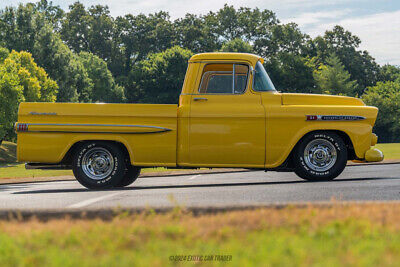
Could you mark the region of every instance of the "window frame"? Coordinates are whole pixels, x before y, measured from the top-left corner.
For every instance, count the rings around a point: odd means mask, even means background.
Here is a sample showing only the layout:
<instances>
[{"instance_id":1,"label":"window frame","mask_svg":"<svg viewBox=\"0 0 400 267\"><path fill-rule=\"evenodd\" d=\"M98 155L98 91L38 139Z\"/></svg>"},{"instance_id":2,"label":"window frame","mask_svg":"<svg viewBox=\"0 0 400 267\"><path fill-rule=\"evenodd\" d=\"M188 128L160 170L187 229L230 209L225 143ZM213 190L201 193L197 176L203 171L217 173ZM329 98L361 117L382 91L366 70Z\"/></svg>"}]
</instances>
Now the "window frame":
<instances>
[{"instance_id":1,"label":"window frame","mask_svg":"<svg viewBox=\"0 0 400 267\"><path fill-rule=\"evenodd\" d=\"M250 78L250 74L252 74L252 66L246 62L225 62L227 61L221 62L214 62L210 61L212 62L203 62L201 63L205 63L202 69L201 75L202 75L200 82L197 89L197 94L202 95L241 95L245 94L248 90L249 89L252 78ZM244 92L238 93L204 93L200 92L200 90L202 86L204 77L206 73L213 72L223 73L223 72L232 74L232 91L236 90L235 89L235 65L243 65L247 66L248 70L247 73L247 78L245 90L242 91ZM204 73L203 72L204 68L210 64L232 64L233 66L232 72L226 71L208 71Z\"/></svg>"},{"instance_id":2,"label":"window frame","mask_svg":"<svg viewBox=\"0 0 400 267\"><path fill-rule=\"evenodd\" d=\"M269 76L268 72L266 71L264 67L263 67L265 71L267 74L269 80L272 84L274 88L272 89L274 90L261 91L263 90L256 90L255 87L255 81L256 71L257 63L261 63L259 64L264 65L260 62L262 61L257 61L257 62L252 72L252 90L255 92L262 93L273 92L277 92L277 91L274 84L273 83L270 77Z\"/></svg>"}]
</instances>

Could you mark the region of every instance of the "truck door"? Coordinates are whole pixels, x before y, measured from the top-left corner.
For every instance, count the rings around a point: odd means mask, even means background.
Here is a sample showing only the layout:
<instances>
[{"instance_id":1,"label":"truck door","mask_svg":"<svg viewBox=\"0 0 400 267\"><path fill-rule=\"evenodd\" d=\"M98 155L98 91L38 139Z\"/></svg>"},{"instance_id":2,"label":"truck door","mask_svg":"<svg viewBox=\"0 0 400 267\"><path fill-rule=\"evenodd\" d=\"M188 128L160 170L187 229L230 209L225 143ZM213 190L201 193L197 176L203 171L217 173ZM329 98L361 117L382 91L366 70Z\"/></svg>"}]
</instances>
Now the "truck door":
<instances>
[{"instance_id":1,"label":"truck door","mask_svg":"<svg viewBox=\"0 0 400 267\"><path fill-rule=\"evenodd\" d=\"M189 160L191 166L224 167L264 167L265 159L265 113L260 94L251 90L252 74L250 65L244 62L243 62L201 63L199 78L192 92L189 125Z\"/></svg>"}]
</instances>

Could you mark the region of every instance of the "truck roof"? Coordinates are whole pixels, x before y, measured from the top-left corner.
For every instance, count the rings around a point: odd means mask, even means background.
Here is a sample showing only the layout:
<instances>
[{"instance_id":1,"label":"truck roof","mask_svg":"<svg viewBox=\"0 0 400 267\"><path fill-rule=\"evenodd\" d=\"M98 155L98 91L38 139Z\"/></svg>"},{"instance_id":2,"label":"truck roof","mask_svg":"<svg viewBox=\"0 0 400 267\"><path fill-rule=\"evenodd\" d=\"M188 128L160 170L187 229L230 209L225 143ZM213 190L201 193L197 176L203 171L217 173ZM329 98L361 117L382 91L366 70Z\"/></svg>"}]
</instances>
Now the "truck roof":
<instances>
[{"instance_id":1,"label":"truck roof","mask_svg":"<svg viewBox=\"0 0 400 267\"><path fill-rule=\"evenodd\" d=\"M193 55L189 61L190 62L200 61L207 60L245 60L251 62L254 66L257 61L265 62L263 58L257 55L248 53L243 53L223 52L214 52L210 53L202 53Z\"/></svg>"}]
</instances>

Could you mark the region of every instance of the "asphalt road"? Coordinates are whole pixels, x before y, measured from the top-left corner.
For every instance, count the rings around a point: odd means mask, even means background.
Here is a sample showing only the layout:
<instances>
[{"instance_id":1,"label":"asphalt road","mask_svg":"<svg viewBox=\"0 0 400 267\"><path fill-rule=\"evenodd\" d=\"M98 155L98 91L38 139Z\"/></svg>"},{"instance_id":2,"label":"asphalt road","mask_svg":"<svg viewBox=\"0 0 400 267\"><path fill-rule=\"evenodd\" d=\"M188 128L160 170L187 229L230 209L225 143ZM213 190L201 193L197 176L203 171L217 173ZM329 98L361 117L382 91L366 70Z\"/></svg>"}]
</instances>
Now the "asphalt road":
<instances>
[{"instance_id":1,"label":"asphalt road","mask_svg":"<svg viewBox=\"0 0 400 267\"><path fill-rule=\"evenodd\" d=\"M258 205L281 203L294 203L329 201L333 199L347 201L381 201L400 200L400 164L384 165L353 166L347 167L343 174L333 181L329 182L305 182L292 173L265 172L261 171L228 173L146 178L139 179L129 187L117 190L95 191L90 191L84 188L76 181L46 182L0 185L0 210L43 210L48 209L63 210L86 209L113 208L117 207L126 208L152 207L157 208L170 207L178 204L188 207L210 207Z\"/></svg>"}]
</instances>

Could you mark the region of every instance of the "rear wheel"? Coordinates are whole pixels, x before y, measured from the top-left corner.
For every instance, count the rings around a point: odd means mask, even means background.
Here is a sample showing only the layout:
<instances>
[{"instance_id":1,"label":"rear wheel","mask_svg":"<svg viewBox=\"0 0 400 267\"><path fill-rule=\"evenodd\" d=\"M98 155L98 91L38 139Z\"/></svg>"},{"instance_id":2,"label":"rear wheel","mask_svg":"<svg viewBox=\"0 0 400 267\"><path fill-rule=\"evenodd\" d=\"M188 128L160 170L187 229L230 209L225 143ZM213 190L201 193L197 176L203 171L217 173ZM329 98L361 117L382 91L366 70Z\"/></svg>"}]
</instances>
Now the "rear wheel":
<instances>
[{"instance_id":1,"label":"rear wheel","mask_svg":"<svg viewBox=\"0 0 400 267\"><path fill-rule=\"evenodd\" d=\"M90 189L105 189L117 186L121 181L125 173L125 158L123 153L119 148L119 147L111 143L103 142L88 142L81 146L77 151L74 157L72 169L77 180L84 186Z\"/></svg>"},{"instance_id":2,"label":"rear wheel","mask_svg":"<svg viewBox=\"0 0 400 267\"><path fill-rule=\"evenodd\" d=\"M313 181L325 181L332 180L341 174L347 163L347 149L345 144L341 137L332 132L314 132L304 137L295 149L294 154L295 173L300 177L306 180Z\"/></svg>"},{"instance_id":3,"label":"rear wheel","mask_svg":"<svg viewBox=\"0 0 400 267\"><path fill-rule=\"evenodd\" d=\"M127 166L125 174L123 178L117 186L120 187L124 187L129 185L136 181L140 174L141 170L141 168L133 166L128 163Z\"/></svg>"}]
</instances>

